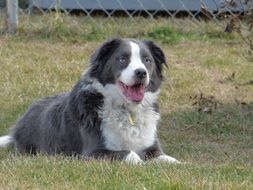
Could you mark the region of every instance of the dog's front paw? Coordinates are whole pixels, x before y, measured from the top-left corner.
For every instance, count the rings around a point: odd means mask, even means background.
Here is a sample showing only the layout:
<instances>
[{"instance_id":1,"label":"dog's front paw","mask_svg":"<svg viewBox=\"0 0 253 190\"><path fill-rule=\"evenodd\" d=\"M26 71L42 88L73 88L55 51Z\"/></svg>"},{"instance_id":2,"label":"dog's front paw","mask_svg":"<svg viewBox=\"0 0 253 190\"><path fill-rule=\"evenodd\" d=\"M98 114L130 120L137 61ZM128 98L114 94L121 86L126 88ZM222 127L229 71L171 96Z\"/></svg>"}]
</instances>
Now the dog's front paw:
<instances>
[{"instance_id":1,"label":"dog's front paw","mask_svg":"<svg viewBox=\"0 0 253 190\"><path fill-rule=\"evenodd\" d=\"M92 109L97 108L103 104L103 102L104 96L99 92L95 89L91 88L85 88L80 91L80 102L79 106L84 107L89 110L94 110Z\"/></svg>"},{"instance_id":2,"label":"dog's front paw","mask_svg":"<svg viewBox=\"0 0 253 190\"><path fill-rule=\"evenodd\" d=\"M124 158L124 161L128 164L132 165L136 165L143 164L144 163L142 159L140 158L138 154L133 151L129 151L131 152Z\"/></svg>"},{"instance_id":3,"label":"dog's front paw","mask_svg":"<svg viewBox=\"0 0 253 190\"><path fill-rule=\"evenodd\" d=\"M182 163L180 162L174 158L167 155L161 155L154 159L155 162L161 162L174 164L178 164Z\"/></svg>"}]
</instances>

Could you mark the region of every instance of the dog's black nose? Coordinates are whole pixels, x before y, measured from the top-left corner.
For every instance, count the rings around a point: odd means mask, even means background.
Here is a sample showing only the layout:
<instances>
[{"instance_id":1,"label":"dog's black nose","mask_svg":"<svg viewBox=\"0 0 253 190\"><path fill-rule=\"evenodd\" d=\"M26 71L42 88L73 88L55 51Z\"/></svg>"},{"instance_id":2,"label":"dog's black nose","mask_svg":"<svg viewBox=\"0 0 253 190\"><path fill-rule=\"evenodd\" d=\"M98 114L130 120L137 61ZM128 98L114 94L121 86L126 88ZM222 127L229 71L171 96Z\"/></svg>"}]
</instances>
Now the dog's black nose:
<instances>
[{"instance_id":1,"label":"dog's black nose","mask_svg":"<svg viewBox=\"0 0 253 190\"><path fill-rule=\"evenodd\" d=\"M144 69L136 69L135 72L135 74L138 79L142 79L146 78L147 74L146 70Z\"/></svg>"}]
</instances>

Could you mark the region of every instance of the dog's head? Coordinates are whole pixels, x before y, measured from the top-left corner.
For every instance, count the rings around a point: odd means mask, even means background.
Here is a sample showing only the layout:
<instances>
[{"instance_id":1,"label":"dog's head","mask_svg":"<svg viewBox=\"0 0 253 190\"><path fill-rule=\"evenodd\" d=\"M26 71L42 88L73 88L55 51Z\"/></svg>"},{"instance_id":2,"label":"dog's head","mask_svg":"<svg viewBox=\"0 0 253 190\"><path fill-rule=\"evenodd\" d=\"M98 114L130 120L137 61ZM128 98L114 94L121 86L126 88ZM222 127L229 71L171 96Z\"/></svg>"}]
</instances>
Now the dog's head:
<instances>
[{"instance_id":1,"label":"dog's head","mask_svg":"<svg viewBox=\"0 0 253 190\"><path fill-rule=\"evenodd\" d=\"M143 99L146 92L156 92L159 88L161 84L163 77L162 73L163 67L166 63L165 56L162 50L156 45L151 41L141 41L130 39L114 39L107 42L100 47L94 54L91 59L90 76L98 79L98 81L104 85L113 84L117 86L118 92L125 100L131 102L140 103Z\"/></svg>"}]
</instances>

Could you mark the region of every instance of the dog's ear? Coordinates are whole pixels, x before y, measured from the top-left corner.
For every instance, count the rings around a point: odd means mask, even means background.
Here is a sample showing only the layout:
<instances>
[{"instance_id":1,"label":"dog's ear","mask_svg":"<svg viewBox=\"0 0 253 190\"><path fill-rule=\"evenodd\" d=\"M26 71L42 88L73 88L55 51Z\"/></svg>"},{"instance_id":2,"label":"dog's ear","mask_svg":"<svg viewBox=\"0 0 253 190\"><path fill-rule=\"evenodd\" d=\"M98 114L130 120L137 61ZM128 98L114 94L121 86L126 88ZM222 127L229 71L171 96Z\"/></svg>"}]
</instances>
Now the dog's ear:
<instances>
[{"instance_id":1,"label":"dog's ear","mask_svg":"<svg viewBox=\"0 0 253 190\"><path fill-rule=\"evenodd\" d=\"M91 57L91 61L90 59L91 65L90 75L93 77L94 77L98 78L101 73L102 72L105 65L108 60L115 50L119 45L121 40L117 38L116 38L104 43Z\"/></svg>"},{"instance_id":2,"label":"dog's ear","mask_svg":"<svg viewBox=\"0 0 253 190\"><path fill-rule=\"evenodd\" d=\"M91 59L91 63L100 62L106 62L107 60L118 46L121 40L118 38L114 38L116 39L113 39L104 43L92 56Z\"/></svg>"},{"instance_id":3,"label":"dog's ear","mask_svg":"<svg viewBox=\"0 0 253 190\"><path fill-rule=\"evenodd\" d=\"M163 72L163 66L164 66L168 67L166 61L165 55L162 49L153 42L151 41L144 41L144 44L147 46L151 53L154 59L156 66L156 73L160 79L163 79L162 70Z\"/></svg>"}]
</instances>

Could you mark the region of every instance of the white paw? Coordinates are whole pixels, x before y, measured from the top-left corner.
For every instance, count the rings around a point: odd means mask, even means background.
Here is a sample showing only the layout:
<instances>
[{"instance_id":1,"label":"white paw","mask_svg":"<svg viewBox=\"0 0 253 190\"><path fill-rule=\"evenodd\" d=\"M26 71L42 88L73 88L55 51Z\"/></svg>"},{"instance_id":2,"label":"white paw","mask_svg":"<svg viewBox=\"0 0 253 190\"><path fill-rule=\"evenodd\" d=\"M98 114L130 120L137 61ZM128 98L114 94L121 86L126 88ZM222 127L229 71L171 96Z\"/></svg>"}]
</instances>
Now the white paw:
<instances>
[{"instance_id":1,"label":"white paw","mask_svg":"<svg viewBox=\"0 0 253 190\"><path fill-rule=\"evenodd\" d=\"M182 163L180 162L174 158L167 155L161 155L154 159L155 162L164 162L174 164L178 164Z\"/></svg>"},{"instance_id":2,"label":"white paw","mask_svg":"<svg viewBox=\"0 0 253 190\"><path fill-rule=\"evenodd\" d=\"M132 165L136 165L143 164L144 163L138 155L138 154L133 151L129 151L131 152L124 158L124 161L128 164Z\"/></svg>"}]
</instances>

